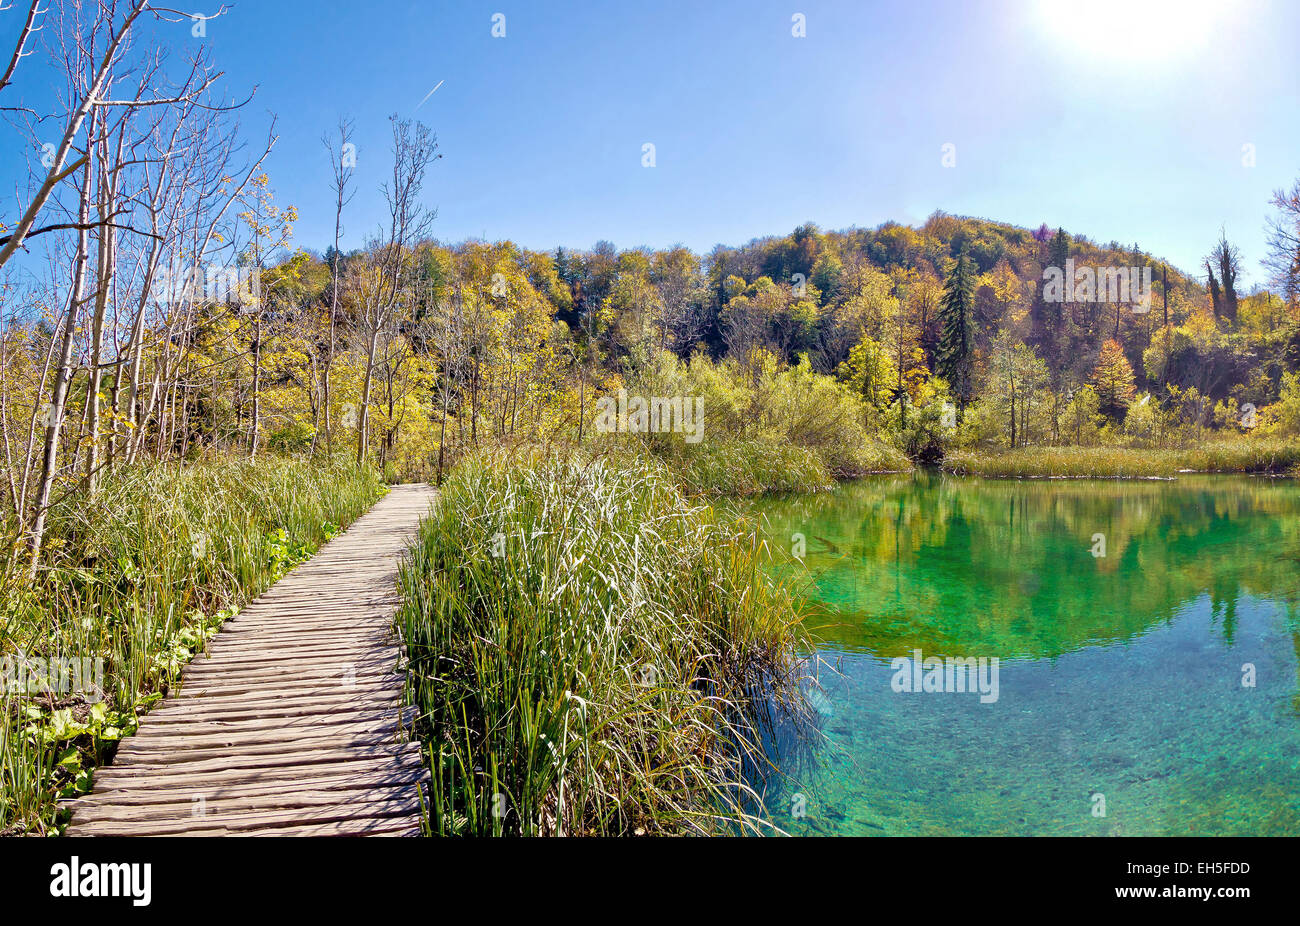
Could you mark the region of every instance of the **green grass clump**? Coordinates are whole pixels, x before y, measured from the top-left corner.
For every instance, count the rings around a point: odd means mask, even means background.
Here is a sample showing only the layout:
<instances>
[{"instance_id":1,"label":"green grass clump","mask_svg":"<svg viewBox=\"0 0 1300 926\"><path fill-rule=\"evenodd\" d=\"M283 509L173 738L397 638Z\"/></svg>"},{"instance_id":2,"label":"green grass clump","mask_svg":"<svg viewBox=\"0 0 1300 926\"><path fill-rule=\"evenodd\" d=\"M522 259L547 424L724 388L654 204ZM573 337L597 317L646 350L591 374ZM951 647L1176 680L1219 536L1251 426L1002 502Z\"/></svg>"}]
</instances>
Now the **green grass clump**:
<instances>
[{"instance_id":1,"label":"green grass clump","mask_svg":"<svg viewBox=\"0 0 1300 926\"><path fill-rule=\"evenodd\" d=\"M83 694L7 692L0 696L0 832L49 832L61 824L55 801L86 790L92 769L135 727L137 717L176 683L182 667L228 616L370 507L384 490L375 472L346 465L321 467L298 460L268 458L257 462L235 461L125 468L107 477L93 500L78 492L51 510L40 568L34 581L27 581L25 549L11 524L0 568L0 657L103 659L103 700L93 703Z\"/></svg>"},{"instance_id":2,"label":"green grass clump","mask_svg":"<svg viewBox=\"0 0 1300 926\"><path fill-rule=\"evenodd\" d=\"M1243 440L1210 444L1186 449L1146 449L1123 447L1032 447L998 451L962 450L949 452L943 463L944 470L960 475L974 475L995 478L1171 478L1183 472L1236 473L1284 473L1300 463L1300 442Z\"/></svg>"},{"instance_id":3,"label":"green grass clump","mask_svg":"<svg viewBox=\"0 0 1300 926\"><path fill-rule=\"evenodd\" d=\"M745 785L750 772L765 765L764 735L770 724L803 717L795 649L800 624L790 598L761 572L761 545L753 533L684 498L664 467L534 456L531 460L473 459L459 465L442 487L441 504L423 525L400 579L405 601L398 616L410 659L409 677L432 770L429 824L433 834L500 835L758 832L766 827L754 792Z\"/></svg>"}]
</instances>

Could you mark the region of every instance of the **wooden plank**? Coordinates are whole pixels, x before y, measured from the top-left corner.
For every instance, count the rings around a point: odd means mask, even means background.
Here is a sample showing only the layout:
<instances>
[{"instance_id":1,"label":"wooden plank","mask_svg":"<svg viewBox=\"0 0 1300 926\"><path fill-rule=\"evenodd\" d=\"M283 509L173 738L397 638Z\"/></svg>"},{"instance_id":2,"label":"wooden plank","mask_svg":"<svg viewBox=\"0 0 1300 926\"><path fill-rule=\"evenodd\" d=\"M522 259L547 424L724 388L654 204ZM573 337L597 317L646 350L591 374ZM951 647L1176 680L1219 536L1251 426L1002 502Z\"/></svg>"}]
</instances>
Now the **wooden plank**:
<instances>
[{"instance_id":1,"label":"wooden plank","mask_svg":"<svg viewBox=\"0 0 1300 926\"><path fill-rule=\"evenodd\" d=\"M327 735L350 736L377 731L397 733L404 723L409 726L409 717L403 718L396 711L370 709L351 713L340 713L323 716L263 717L235 720L208 720L186 724L152 725L138 734L141 746L157 748L172 744L177 748L201 748L205 746L236 746L243 743L286 742L293 738Z\"/></svg>"},{"instance_id":2,"label":"wooden plank","mask_svg":"<svg viewBox=\"0 0 1300 926\"><path fill-rule=\"evenodd\" d=\"M386 818L396 816L418 819L420 802L417 796L369 801L355 800L276 810L252 809L194 815L190 809L185 816L172 818L151 818L144 814L125 819L88 821L88 826L96 831L94 835L183 835L204 830L221 830L232 834L245 830L285 825Z\"/></svg>"},{"instance_id":3,"label":"wooden plank","mask_svg":"<svg viewBox=\"0 0 1300 926\"><path fill-rule=\"evenodd\" d=\"M256 837L273 836L302 836L306 837L345 836L420 836L420 826L418 821L413 822L403 817L395 817L366 820L343 821L321 824L311 824L244 831L241 835Z\"/></svg>"},{"instance_id":4,"label":"wooden plank","mask_svg":"<svg viewBox=\"0 0 1300 926\"><path fill-rule=\"evenodd\" d=\"M391 623L400 601L396 593L397 568L411 537L436 495L428 486L397 486L360 519L229 621L200 657L183 671L181 688L142 721L139 732L121 743L113 763L96 771L93 792L69 803L72 835L304 835L419 834L422 784L428 777L419 746L408 737L416 709L402 706L401 647Z\"/></svg>"},{"instance_id":5,"label":"wooden plank","mask_svg":"<svg viewBox=\"0 0 1300 926\"><path fill-rule=\"evenodd\" d=\"M277 768L290 769L307 766L348 762L361 763L376 761L398 762L402 757L420 753L418 745L412 742L399 743L386 743L367 747L355 746L331 748L310 747L305 749L287 747L277 752L261 754L220 755L216 757L191 757L187 761L167 763L152 763L145 761L110 766L97 770L95 780L110 774L134 775L142 777L211 773L237 769L248 771L250 775ZM84 800L97 796L93 793Z\"/></svg>"},{"instance_id":6,"label":"wooden plank","mask_svg":"<svg viewBox=\"0 0 1300 926\"><path fill-rule=\"evenodd\" d=\"M252 683L236 682L222 685L216 681L186 690L187 701L217 700L244 695L268 698L302 696L315 692L323 694L333 691L345 690L360 692L377 689L390 690L400 690L402 684L401 677L394 672L384 676L358 676L355 685L344 685L341 679L328 680L316 679L287 679L273 685L258 682Z\"/></svg>"},{"instance_id":7,"label":"wooden plank","mask_svg":"<svg viewBox=\"0 0 1300 926\"><path fill-rule=\"evenodd\" d=\"M96 799L101 800L111 792L138 793L185 790L190 793L207 788L289 784L297 786L343 778L352 779L377 774L376 770L389 771L399 774L416 771L427 774L422 758L416 752L394 757L388 757L382 762L361 758L315 764L305 768L278 765L260 769L237 767L198 772L175 771L175 766L159 774L153 769L108 777L96 773L94 781ZM76 806L77 801L70 801L69 805Z\"/></svg>"},{"instance_id":8,"label":"wooden plank","mask_svg":"<svg viewBox=\"0 0 1300 926\"><path fill-rule=\"evenodd\" d=\"M321 679L326 676L321 667L303 666L281 660L270 664L234 665L223 671L223 666L207 664L196 667L194 677L201 682L216 677L229 680L240 680L254 682L271 682L281 679ZM327 668L340 669L348 666L357 674L367 671L390 672L397 661L396 648L390 653L377 653L358 660L341 661Z\"/></svg>"},{"instance_id":9,"label":"wooden plank","mask_svg":"<svg viewBox=\"0 0 1300 926\"><path fill-rule=\"evenodd\" d=\"M398 638L384 628L368 629L362 626L338 627L318 624L313 627L295 631L233 631L221 634L209 647L209 654L233 652L251 648L313 648L326 651L339 647L390 644Z\"/></svg>"},{"instance_id":10,"label":"wooden plank","mask_svg":"<svg viewBox=\"0 0 1300 926\"><path fill-rule=\"evenodd\" d=\"M166 801L151 800L146 796L137 795L135 801L118 800L80 808L78 812L83 822L106 821L183 821L199 816L224 818L249 813L276 812L317 808L334 808L344 805L409 801L419 777L407 775L378 776L364 786L359 793L337 788L316 790L294 787L279 789L240 789L236 792L198 791ZM221 819L222 825L230 829L230 819Z\"/></svg>"},{"instance_id":11,"label":"wooden plank","mask_svg":"<svg viewBox=\"0 0 1300 926\"><path fill-rule=\"evenodd\" d=\"M365 649L356 648L315 655L290 647L260 651L222 653L220 666L203 666L206 671L221 672L228 667L230 671L259 672L264 674L278 666L285 670L274 674L307 677L328 673L332 675L343 668L375 665L377 659L385 659L395 664L402 656L400 648L392 641Z\"/></svg>"},{"instance_id":12,"label":"wooden plank","mask_svg":"<svg viewBox=\"0 0 1300 926\"><path fill-rule=\"evenodd\" d=\"M224 721L255 717L291 717L327 713L349 712L379 706L395 709L400 706L400 692L385 689L359 693L351 689L338 689L336 693L305 698L275 698L252 700L239 698L207 699L198 704L182 704L167 710L157 710L150 715L151 725L184 724L203 718Z\"/></svg>"}]
</instances>

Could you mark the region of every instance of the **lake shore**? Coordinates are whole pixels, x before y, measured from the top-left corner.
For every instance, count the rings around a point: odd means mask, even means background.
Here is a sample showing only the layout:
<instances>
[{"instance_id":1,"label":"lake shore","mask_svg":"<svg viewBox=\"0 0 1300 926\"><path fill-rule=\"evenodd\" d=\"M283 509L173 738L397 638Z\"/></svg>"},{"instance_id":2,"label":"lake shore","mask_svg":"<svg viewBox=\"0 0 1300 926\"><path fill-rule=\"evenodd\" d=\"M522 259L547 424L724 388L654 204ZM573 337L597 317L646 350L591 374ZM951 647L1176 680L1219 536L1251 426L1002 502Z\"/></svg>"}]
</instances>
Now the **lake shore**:
<instances>
[{"instance_id":1,"label":"lake shore","mask_svg":"<svg viewBox=\"0 0 1300 926\"><path fill-rule=\"evenodd\" d=\"M1101 447L1032 447L1013 450L956 450L946 455L940 468L953 475L998 478L1068 479L1073 478L1128 479L1176 479L1179 475L1224 473L1293 476L1300 474L1300 444L1283 441L1242 441L1207 444L1195 447L1172 449Z\"/></svg>"}]
</instances>

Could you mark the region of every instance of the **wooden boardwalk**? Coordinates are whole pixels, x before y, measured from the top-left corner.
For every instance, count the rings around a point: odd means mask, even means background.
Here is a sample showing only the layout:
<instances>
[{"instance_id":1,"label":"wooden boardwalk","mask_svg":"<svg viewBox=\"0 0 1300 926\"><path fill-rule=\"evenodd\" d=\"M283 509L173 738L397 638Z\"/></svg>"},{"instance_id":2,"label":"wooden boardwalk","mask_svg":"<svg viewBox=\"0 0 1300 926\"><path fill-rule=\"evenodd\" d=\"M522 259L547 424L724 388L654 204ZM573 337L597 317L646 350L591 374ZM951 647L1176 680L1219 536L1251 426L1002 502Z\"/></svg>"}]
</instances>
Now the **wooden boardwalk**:
<instances>
[{"instance_id":1,"label":"wooden boardwalk","mask_svg":"<svg viewBox=\"0 0 1300 926\"><path fill-rule=\"evenodd\" d=\"M416 834L419 830L420 783L427 779L417 743L406 738L401 710L400 650L391 625L397 603L396 574L400 555L436 494L428 485L396 486L365 515L231 619L210 643L210 657L198 656L184 671L181 690L143 718L139 731L121 743L113 764L95 771L93 791L72 803L71 835L289 835Z\"/></svg>"}]
</instances>

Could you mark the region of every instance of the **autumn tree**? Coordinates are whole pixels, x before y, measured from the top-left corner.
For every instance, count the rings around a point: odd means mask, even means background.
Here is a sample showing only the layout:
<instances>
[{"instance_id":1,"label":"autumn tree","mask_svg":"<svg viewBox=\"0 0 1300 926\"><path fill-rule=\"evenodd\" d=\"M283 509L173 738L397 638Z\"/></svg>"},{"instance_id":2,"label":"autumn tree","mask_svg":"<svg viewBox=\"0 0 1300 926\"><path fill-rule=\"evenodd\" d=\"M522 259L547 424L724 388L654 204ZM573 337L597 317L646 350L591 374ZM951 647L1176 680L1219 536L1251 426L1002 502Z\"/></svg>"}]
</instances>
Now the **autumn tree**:
<instances>
[{"instance_id":1,"label":"autumn tree","mask_svg":"<svg viewBox=\"0 0 1300 926\"><path fill-rule=\"evenodd\" d=\"M660 348L672 350L681 357L687 357L705 333L706 315L704 307L704 287L699 258L683 246L677 246L665 252L657 252L651 259L650 280L658 292L661 314L659 320Z\"/></svg>"},{"instance_id":2,"label":"autumn tree","mask_svg":"<svg viewBox=\"0 0 1300 926\"><path fill-rule=\"evenodd\" d=\"M895 370L888 352L874 339L864 334L858 344L851 349L849 357L838 369L838 374L862 400L869 413L880 411L890 403L889 391L895 380ZM870 424L869 420L863 423Z\"/></svg>"},{"instance_id":3,"label":"autumn tree","mask_svg":"<svg viewBox=\"0 0 1300 926\"><path fill-rule=\"evenodd\" d=\"M1279 189L1274 192L1271 202L1277 213L1270 218L1268 229L1268 255L1266 263L1271 272L1274 284L1288 304L1294 307L1300 304L1300 179L1288 190Z\"/></svg>"},{"instance_id":4,"label":"autumn tree","mask_svg":"<svg viewBox=\"0 0 1300 926\"><path fill-rule=\"evenodd\" d=\"M387 223L370 243L367 265L360 269L358 280L362 287L361 332L365 342L366 358L357 424L356 464L362 465L366 459L370 421L370 403L376 357L385 329L393 323L403 292L410 247L427 236L436 214L420 202L427 169L438 158L436 137L424 124L398 119L391 117L393 140L393 165L390 180L381 187L387 206Z\"/></svg>"},{"instance_id":5,"label":"autumn tree","mask_svg":"<svg viewBox=\"0 0 1300 926\"><path fill-rule=\"evenodd\" d=\"M1088 446L1096 441L1103 418L1100 412L1100 399L1095 390L1089 385L1084 385L1071 394L1063 412L1064 431L1073 441L1075 446Z\"/></svg>"},{"instance_id":6,"label":"autumn tree","mask_svg":"<svg viewBox=\"0 0 1300 926\"><path fill-rule=\"evenodd\" d=\"M239 292L234 300L240 314L250 322L249 351L252 359L250 389L251 404L248 443L249 458L254 459L257 454L261 433L261 393L266 330L269 315L268 304L276 301L278 288L294 281L302 264L290 262L277 268L274 274L269 273L268 258L285 248L293 234L293 223L297 221L297 210L292 206L282 209L275 204L267 175L263 174L253 180L241 200L244 208L237 216L247 229L248 241L244 259L251 274L255 274L259 282L255 292Z\"/></svg>"},{"instance_id":7,"label":"autumn tree","mask_svg":"<svg viewBox=\"0 0 1300 926\"><path fill-rule=\"evenodd\" d=\"M1009 447L1013 449L1027 442L1033 405L1049 381L1045 364L1030 348L1009 332L1004 331L995 338L990 349L985 395L998 411L997 418L1004 422Z\"/></svg>"},{"instance_id":8,"label":"autumn tree","mask_svg":"<svg viewBox=\"0 0 1300 926\"><path fill-rule=\"evenodd\" d=\"M1091 383L1100 401L1100 409L1104 414L1114 417L1122 417L1135 393L1135 381L1133 371L1121 345L1111 338L1104 343L1092 374Z\"/></svg>"}]
</instances>

